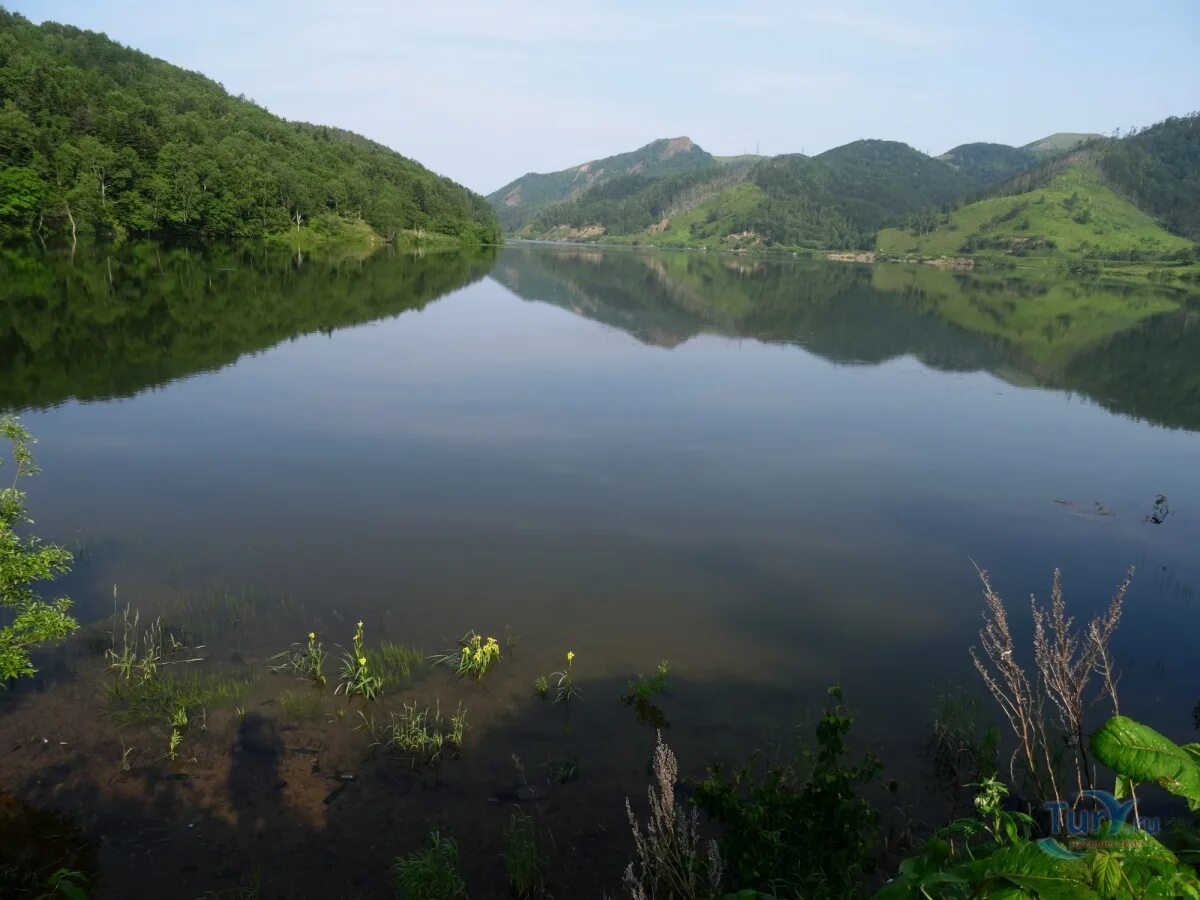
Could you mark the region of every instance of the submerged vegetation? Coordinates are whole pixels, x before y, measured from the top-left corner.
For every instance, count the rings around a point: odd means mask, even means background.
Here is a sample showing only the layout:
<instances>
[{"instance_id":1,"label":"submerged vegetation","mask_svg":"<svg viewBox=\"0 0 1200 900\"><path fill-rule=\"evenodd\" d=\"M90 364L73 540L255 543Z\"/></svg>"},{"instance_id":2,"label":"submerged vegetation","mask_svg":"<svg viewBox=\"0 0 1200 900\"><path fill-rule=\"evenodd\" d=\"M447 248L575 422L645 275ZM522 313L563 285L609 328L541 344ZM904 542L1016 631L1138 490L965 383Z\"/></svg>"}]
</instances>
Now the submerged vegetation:
<instances>
[{"instance_id":1,"label":"submerged vegetation","mask_svg":"<svg viewBox=\"0 0 1200 900\"><path fill-rule=\"evenodd\" d=\"M396 859L393 868L397 900L467 900L466 885L459 871L459 856L456 842L436 831L430 834L428 849Z\"/></svg>"}]
</instances>

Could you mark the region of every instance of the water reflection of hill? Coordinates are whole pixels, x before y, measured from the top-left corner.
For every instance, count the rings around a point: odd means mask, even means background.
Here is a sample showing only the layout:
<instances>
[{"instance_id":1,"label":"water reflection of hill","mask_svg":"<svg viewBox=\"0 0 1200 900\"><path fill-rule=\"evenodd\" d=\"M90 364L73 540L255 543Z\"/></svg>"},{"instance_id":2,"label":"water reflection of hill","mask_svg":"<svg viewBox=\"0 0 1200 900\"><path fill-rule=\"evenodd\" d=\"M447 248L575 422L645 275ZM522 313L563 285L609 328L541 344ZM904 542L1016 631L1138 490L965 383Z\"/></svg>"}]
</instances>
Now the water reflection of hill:
<instances>
[{"instance_id":1,"label":"water reflection of hill","mask_svg":"<svg viewBox=\"0 0 1200 900\"><path fill-rule=\"evenodd\" d=\"M801 346L838 363L873 364L910 354L931 367L953 371L986 370L1015 383L1074 390L1117 412L1173 427L1200 429L1200 306L1195 299L1165 289L1107 285L1049 276L978 275L933 269L752 260L717 255L512 247L504 251L492 275L523 298L554 304L620 329L647 343L669 348L705 332Z\"/></svg>"},{"instance_id":2,"label":"water reflection of hill","mask_svg":"<svg viewBox=\"0 0 1200 900\"><path fill-rule=\"evenodd\" d=\"M333 260L302 258L257 247L169 248L146 242L117 250L84 249L73 257L39 251L0 249L0 411L48 407L72 399L91 400L130 395L202 371L213 370L302 334L328 331L420 308L446 293L482 277L494 262L495 250L396 256L385 253Z\"/></svg>"}]
</instances>

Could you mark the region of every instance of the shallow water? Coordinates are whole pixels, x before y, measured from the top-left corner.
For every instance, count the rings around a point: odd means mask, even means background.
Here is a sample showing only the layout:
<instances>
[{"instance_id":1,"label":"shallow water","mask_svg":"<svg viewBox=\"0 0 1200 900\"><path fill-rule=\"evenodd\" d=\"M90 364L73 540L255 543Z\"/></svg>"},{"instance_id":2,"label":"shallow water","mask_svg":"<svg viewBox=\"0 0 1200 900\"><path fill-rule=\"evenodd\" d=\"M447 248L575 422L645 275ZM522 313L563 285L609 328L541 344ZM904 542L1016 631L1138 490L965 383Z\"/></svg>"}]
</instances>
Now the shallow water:
<instances>
[{"instance_id":1,"label":"shallow water","mask_svg":"<svg viewBox=\"0 0 1200 900\"><path fill-rule=\"evenodd\" d=\"M210 889L237 883L236 847L253 836L264 865L319 844L325 861L296 863L280 896L375 895L389 859L440 822L461 838L475 896L503 896L496 854L508 796L520 777L511 759L579 758L581 778L551 792L538 811L565 847L557 880L562 896L596 896L617 883L625 855L623 795L642 793L653 731L616 700L628 678L670 658L674 690L661 702L684 770L695 773L716 753L741 753L810 719L828 684L841 683L861 718L856 728L916 797L931 700L952 684L976 688L969 656L982 608L973 561L988 570L1023 624L1028 593L1046 594L1056 566L1077 616L1101 609L1129 564L1138 568L1116 644L1124 712L1187 740L1200 665L1194 654L1200 520L1200 301L1176 292L1051 278L582 248L519 246L474 256L386 254L334 262L232 249L187 250L145 246L75 256L6 253L0 313L0 409L18 412L38 438L43 475L28 486L39 533L78 550L77 570L64 582L84 621L103 623L118 600L167 618L217 589L255 598L258 614L210 625L209 664L249 665L263 674L245 720L225 709L191 739L193 781L165 782L161 750L140 749L134 773L120 772L120 741L158 746L161 733L113 726L97 697L104 663L79 642L43 662L43 683L6 697L0 738L34 742L5 766L1 788L105 822L106 834L158 822L172 851L141 872ZM263 660L311 630L345 644L360 617L369 635L439 651L470 629L516 639L516 650L479 689L436 672L378 707L463 700L473 716L463 759L448 762L434 781L367 753L353 708L345 720L291 724L272 701L289 683L264 671ZM533 697L532 678L561 667L570 648L584 695L569 717ZM323 748L325 768L353 768L360 780L336 802L292 741ZM126 897L140 857L116 840L101 861ZM1146 520L1161 493L1171 512L1160 525ZM180 855L190 829L205 839ZM354 876L330 860L359 861Z\"/></svg>"}]
</instances>

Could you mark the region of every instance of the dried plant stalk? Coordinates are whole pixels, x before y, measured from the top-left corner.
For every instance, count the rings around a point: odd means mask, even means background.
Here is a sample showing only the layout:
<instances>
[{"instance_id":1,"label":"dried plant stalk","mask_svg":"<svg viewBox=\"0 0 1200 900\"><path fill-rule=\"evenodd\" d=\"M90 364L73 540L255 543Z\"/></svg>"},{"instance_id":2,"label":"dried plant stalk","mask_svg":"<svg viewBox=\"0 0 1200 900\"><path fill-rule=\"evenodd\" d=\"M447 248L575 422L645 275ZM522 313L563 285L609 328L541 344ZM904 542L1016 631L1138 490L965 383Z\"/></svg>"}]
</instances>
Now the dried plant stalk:
<instances>
[{"instance_id":1,"label":"dried plant stalk","mask_svg":"<svg viewBox=\"0 0 1200 900\"><path fill-rule=\"evenodd\" d=\"M698 812L693 805L689 814L676 805L675 788L678 776L677 760L658 732L653 768L656 785L648 787L649 817L643 830L627 798L626 807L638 859L627 866L623 881L633 900L658 900L662 898L678 898L682 900L714 900L721 896L722 865L716 841L708 841L701 854Z\"/></svg>"},{"instance_id":2,"label":"dried plant stalk","mask_svg":"<svg viewBox=\"0 0 1200 900\"><path fill-rule=\"evenodd\" d=\"M1035 792L1044 800L1061 801L1057 770L1058 747L1069 747L1078 792L1094 786L1094 779L1087 753L1084 729L1088 687L1093 674L1100 674L1104 682L1099 697L1109 699L1115 715L1119 707L1109 645L1119 621L1134 569L1130 568L1104 612L1092 619L1082 632L1076 629L1074 619L1067 614L1060 571L1054 571L1049 609L1043 608L1031 596L1035 681L1019 663L1004 603L991 585L986 572L975 567L982 583L986 608L980 636L981 655L971 648L972 659L990 693L1001 707L1018 742L1010 763L1010 774L1016 782L1016 765L1020 762ZM1057 733L1047 724L1047 705L1054 709Z\"/></svg>"}]
</instances>

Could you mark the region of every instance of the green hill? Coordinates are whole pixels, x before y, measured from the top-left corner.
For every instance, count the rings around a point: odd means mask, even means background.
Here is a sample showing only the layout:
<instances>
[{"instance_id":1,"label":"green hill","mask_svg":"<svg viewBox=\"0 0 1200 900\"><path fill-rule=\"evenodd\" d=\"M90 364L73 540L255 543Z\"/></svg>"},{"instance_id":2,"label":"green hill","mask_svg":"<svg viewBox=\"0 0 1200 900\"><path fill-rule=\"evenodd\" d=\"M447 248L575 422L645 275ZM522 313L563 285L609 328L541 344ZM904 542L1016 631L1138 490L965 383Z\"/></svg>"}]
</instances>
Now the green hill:
<instances>
[{"instance_id":1,"label":"green hill","mask_svg":"<svg viewBox=\"0 0 1200 900\"><path fill-rule=\"evenodd\" d=\"M0 8L0 231L49 234L78 232L259 237L298 231L307 239L336 233L373 231L386 240L421 232L474 242L497 240L499 231L495 217L482 197L381 145L339 129L282 120L242 97L232 97L217 83L111 41L103 35L53 23L38 26Z\"/></svg>"},{"instance_id":2,"label":"green hill","mask_svg":"<svg viewBox=\"0 0 1200 900\"><path fill-rule=\"evenodd\" d=\"M650 180L661 177L714 169L719 165L717 160L686 137L657 140L634 151L595 160L552 173L527 173L487 196L506 231L516 231L523 227L540 211L551 205L570 200L590 190L622 178Z\"/></svg>"},{"instance_id":3,"label":"green hill","mask_svg":"<svg viewBox=\"0 0 1200 900\"><path fill-rule=\"evenodd\" d=\"M1062 154L1090 141L1104 137L1094 133L1080 133L1058 132L1025 145L1020 149L1029 152L1039 159L1043 159Z\"/></svg>"},{"instance_id":4,"label":"green hill","mask_svg":"<svg viewBox=\"0 0 1200 900\"><path fill-rule=\"evenodd\" d=\"M566 202L547 206L530 218L518 235L553 239L599 239L673 246L749 247L762 245L817 248L869 247L879 227L912 211L943 204L977 189L990 178L985 167L974 164L974 156L952 162L931 158L902 143L865 139L810 157L797 154L772 157L657 177L628 175L588 189Z\"/></svg>"},{"instance_id":5,"label":"green hill","mask_svg":"<svg viewBox=\"0 0 1200 900\"><path fill-rule=\"evenodd\" d=\"M1082 161L1057 172L1045 184L1019 194L990 198L966 205L947 213L922 216L905 228L886 228L878 234L877 249L887 256L928 257L1000 254L1015 256L1049 256L1094 257L1116 260L1150 260L1191 253L1192 243L1165 230L1150 216L1107 187L1093 162Z\"/></svg>"}]
</instances>

